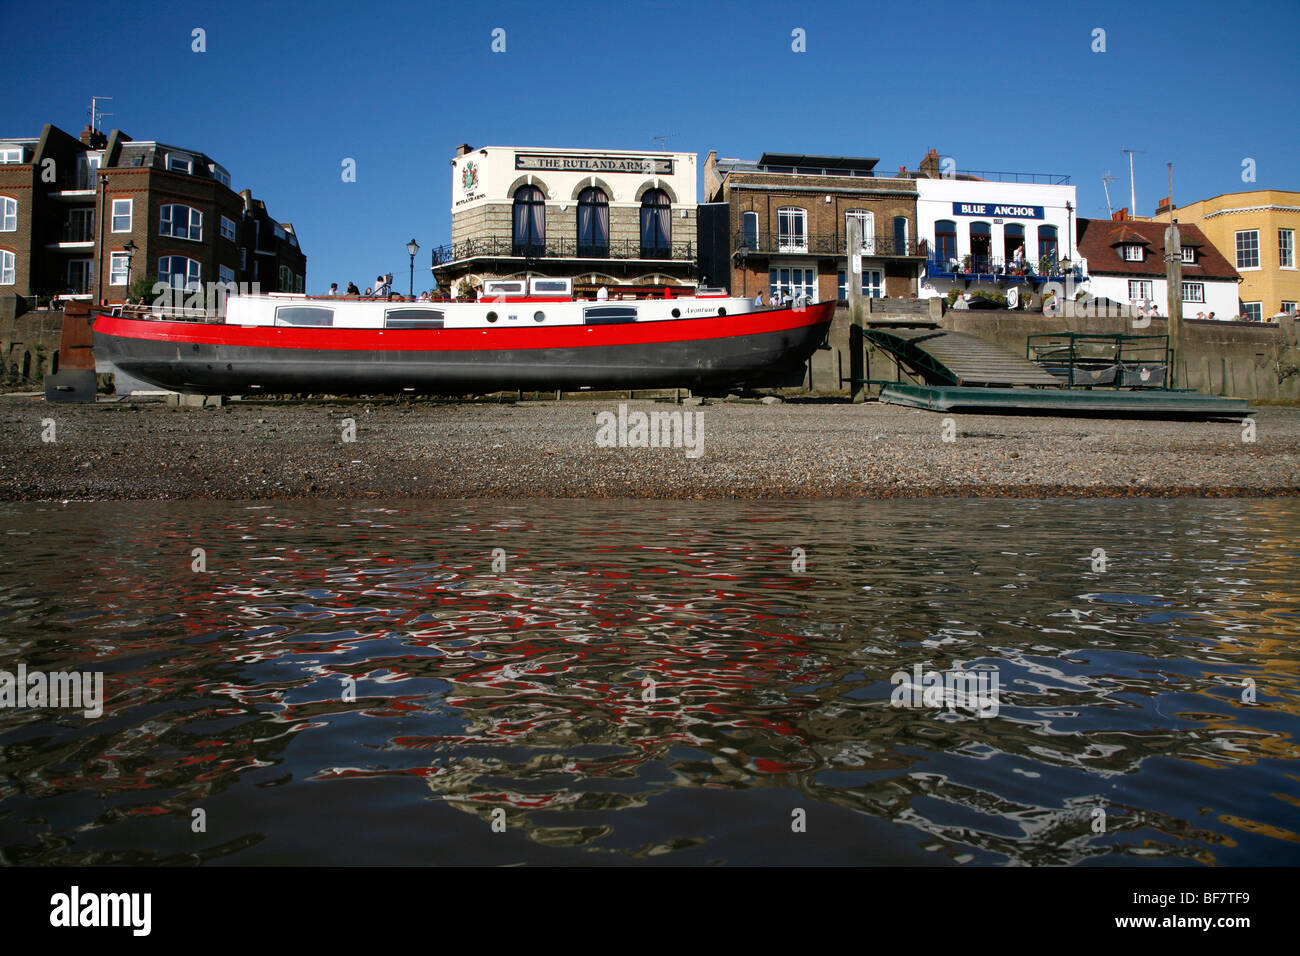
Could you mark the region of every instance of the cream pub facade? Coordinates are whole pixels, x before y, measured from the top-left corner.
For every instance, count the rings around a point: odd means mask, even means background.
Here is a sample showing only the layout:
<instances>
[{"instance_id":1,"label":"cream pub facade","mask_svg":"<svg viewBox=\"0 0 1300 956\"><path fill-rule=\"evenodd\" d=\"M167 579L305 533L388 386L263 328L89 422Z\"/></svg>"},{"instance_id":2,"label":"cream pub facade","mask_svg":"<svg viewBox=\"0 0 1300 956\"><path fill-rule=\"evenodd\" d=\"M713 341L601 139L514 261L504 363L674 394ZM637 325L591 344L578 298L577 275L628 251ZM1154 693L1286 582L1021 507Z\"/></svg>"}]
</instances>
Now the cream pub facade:
<instances>
[{"instance_id":1,"label":"cream pub facade","mask_svg":"<svg viewBox=\"0 0 1300 956\"><path fill-rule=\"evenodd\" d=\"M573 276L575 290L585 292L604 286L612 295L664 286L694 288L697 264L697 155L685 152L506 147L491 146L475 149L463 144L451 162L451 243L433 250L433 272L440 288L457 293L486 279L532 276Z\"/></svg>"}]
</instances>

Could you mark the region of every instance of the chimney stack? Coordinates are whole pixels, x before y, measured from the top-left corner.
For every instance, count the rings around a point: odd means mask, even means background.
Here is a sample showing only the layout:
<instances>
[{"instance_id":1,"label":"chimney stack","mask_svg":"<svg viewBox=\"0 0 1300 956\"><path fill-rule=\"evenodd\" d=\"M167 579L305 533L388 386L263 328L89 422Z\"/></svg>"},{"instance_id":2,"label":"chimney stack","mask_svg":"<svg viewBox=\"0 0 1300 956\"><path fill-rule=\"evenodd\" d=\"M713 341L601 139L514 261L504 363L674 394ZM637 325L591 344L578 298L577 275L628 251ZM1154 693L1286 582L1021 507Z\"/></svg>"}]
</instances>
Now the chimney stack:
<instances>
[{"instance_id":1,"label":"chimney stack","mask_svg":"<svg viewBox=\"0 0 1300 956\"><path fill-rule=\"evenodd\" d=\"M1170 212L1175 208L1172 202L1172 197L1165 197L1159 201L1159 202L1154 215L1159 215L1165 212Z\"/></svg>"},{"instance_id":2,"label":"chimney stack","mask_svg":"<svg viewBox=\"0 0 1300 956\"><path fill-rule=\"evenodd\" d=\"M88 123L82 131L79 138L82 144L92 149L102 149L106 144L106 138L103 133L92 128Z\"/></svg>"},{"instance_id":3,"label":"chimney stack","mask_svg":"<svg viewBox=\"0 0 1300 956\"><path fill-rule=\"evenodd\" d=\"M466 143L462 143L457 147L456 152L457 158L463 156L472 151L472 147Z\"/></svg>"},{"instance_id":4,"label":"chimney stack","mask_svg":"<svg viewBox=\"0 0 1300 956\"><path fill-rule=\"evenodd\" d=\"M939 155L935 149L931 148L920 163L919 170L921 174L929 178L939 178L940 168L940 159Z\"/></svg>"}]
</instances>

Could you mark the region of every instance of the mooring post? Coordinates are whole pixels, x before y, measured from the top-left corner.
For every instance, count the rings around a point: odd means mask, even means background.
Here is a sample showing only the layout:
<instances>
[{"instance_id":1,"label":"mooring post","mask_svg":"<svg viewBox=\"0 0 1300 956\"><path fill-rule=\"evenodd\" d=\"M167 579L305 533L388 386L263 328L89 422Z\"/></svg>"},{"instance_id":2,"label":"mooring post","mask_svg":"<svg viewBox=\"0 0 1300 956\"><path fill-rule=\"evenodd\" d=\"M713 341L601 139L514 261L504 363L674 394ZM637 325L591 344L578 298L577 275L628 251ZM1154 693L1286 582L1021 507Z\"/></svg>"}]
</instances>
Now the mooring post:
<instances>
[{"instance_id":1,"label":"mooring post","mask_svg":"<svg viewBox=\"0 0 1300 956\"><path fill-rule=\"evenodd\" d=\"M1176 364L1182 353L1182 326L1181 253L1180 236L1176 219L1171 219L1171 223L1164 235L1167 288L1168 328L1171 352L1169 375L1171 379L1170 388L1177 387L1180 381L1176 374Z\"/></svg>"},{"instance_id":2,"label":"mooring post","mask_svg":"<svg viewBox=\"0 0 1300 956\"><path fill-rule=\"evenodd\" d=\"M851 321L849 336L851 402L862 403L866 400L863 333L864 323L864 306L862 294L862 266L861 255L863 246L862 221L856 217L849 217L847 221L846 238L846 282Z\"/></svg>"}]
</instances>

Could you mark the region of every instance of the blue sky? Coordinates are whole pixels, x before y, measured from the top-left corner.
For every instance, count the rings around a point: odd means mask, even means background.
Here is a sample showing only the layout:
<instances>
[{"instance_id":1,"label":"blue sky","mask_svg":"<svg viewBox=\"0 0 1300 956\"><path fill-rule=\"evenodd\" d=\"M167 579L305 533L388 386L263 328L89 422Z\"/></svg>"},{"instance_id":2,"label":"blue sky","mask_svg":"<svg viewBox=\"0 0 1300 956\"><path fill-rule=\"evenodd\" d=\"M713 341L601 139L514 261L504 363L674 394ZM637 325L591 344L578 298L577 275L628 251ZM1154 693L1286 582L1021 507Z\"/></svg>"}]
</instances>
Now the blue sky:
<instances>
[{"instance_id":1,"label":"blue sky","mask_svg":"<svg viewBox=\"0 0 1300 956\"><path fill-rule=\"evenodd\" d=\"M79 133L93 93L114 97L106 127L202 151L228 167L236 189L251 188L277 218L293 222L308 258L308 291L353 280L363 287L380 271L407 278L407 240L418 239L417 288L430 286L427 249L450 239L450 160L457 144L653 149L653 136L672 133L668 148L755 159L764 150L878 156L883 172L916 165L929 147L954 157L960 169L1056 172L1072 176L1082 216L1106 216L1101 177L1110 170L1113 205L1128 205L1128 167L1120 147L1135 147L1138 210L1147 215L1167 192L1166 161L1175 163L1175 199L1181 202L1248 188L1300 188L1300 121L1297 117L1300 2L1214 2L1019 3L701 2L696 5L634 2L280 3L6 3L1 4L0 136L37 135L45 122ZM491 53L491 31L506 29L506 53ZM192 29L205 29L207 53L191 52ZM791 51L793 29L806 30L807 53ZM356 159L357 182L342 182L341 162ZM1242 161L1255 159L1257 182L1242 183ZM1094 29L1105 29L1106 53L1092 52Z\"/></svg>"}]
</instances>

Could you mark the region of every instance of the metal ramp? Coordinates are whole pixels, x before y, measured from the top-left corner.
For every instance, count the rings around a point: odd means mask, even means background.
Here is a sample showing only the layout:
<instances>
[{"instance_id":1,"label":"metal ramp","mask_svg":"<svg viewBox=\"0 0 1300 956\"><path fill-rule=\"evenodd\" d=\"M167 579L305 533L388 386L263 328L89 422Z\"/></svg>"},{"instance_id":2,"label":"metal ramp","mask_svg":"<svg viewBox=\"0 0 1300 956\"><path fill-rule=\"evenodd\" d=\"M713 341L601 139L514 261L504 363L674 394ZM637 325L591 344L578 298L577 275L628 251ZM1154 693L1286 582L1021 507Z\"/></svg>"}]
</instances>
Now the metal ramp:
<instances>
[{"instance_id":1,"label":"metal ramp","mask_svg":"<svg viewBox=\"0 0 1300 956\"><path fill-rule=\"evenodd\" d=\"M896 328L875 327L862 330L864 338L922 377L927 386L1037 386L1061 388L1062 380L1030 361L998 345L968 334L940 329Z\"/></svg>"},{"instance_id":2,"label":"metal ramp","mask_svg":"<svg viewBox=\"0 0 1300 956\"><path fill-rule=\"evenodd\" d=\"M895 384L885 386L880 393L880 401L940 412L1029 413L1060 415L1092 415L1108 417L1152 417L1176 419L1240 419L1252 411L1247 400L1204 395L1194 392L1154 389L1136 390L1098 389L1041 389L923 386Z\"/></svg>"}]
</instances>

